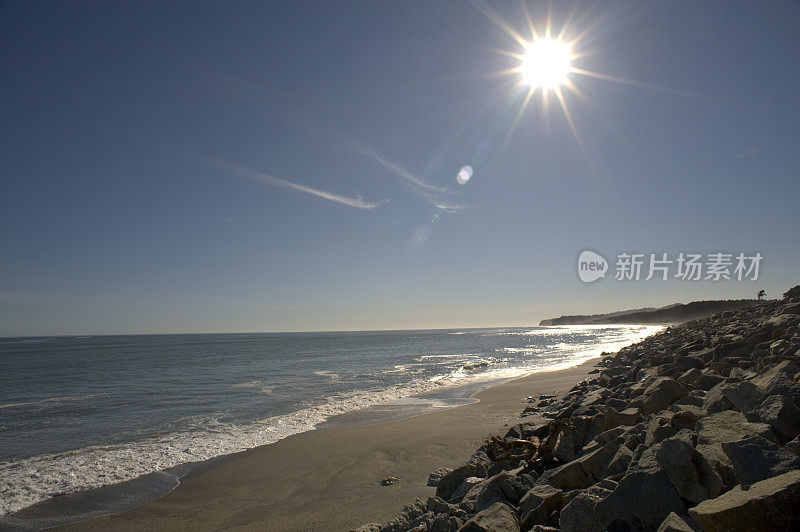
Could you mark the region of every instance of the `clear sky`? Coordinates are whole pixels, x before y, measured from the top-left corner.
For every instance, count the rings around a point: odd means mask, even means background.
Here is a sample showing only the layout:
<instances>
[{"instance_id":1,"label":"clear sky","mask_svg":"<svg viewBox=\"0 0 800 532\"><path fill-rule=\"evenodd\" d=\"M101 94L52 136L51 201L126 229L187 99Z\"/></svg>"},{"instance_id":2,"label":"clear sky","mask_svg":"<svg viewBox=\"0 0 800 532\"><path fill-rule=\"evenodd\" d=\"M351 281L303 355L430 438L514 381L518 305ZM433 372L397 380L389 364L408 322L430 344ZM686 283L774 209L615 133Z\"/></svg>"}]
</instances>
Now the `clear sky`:
<instances>
[{"instance_id":1,"label":"clear sky","mask_svg":"<svg viewBox=\"0 0 800 532\"><path fill-rule=\"evenodd\" d=\"M552 92L545 108L539 90L519 114L527 89L519 84L518 59L501 52L521 52L509 29L530 38L524 9L515 2L407 1L290 2L2 2L0 8L0 336L66 334L387 329L522 325L561 314L600 312L708 298L752 297L759 288L773 298L800 281L800 89L800 8L797 2L554 2L551 27L559 32L572 12L565 39L575 39L573 66L605 77L571 73L563 95L574 129ZM757 281L578 281L577 255L588 247L612 261L619 251L760 253L764 256ZM546 27L547 3L537 1L526 9L539 33ZM459 185L457 174L465 164L474 168L470 181Z\"/></svg>"}]
</instances>

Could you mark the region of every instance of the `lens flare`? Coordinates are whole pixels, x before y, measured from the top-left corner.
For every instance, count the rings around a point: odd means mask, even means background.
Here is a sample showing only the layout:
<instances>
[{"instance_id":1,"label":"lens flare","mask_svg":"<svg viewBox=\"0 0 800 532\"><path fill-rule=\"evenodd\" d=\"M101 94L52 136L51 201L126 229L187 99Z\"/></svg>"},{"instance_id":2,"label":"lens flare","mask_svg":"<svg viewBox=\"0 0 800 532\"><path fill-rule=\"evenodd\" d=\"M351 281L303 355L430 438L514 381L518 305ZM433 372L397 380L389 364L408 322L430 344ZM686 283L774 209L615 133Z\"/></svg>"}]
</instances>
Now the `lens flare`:
<instances>
[{"instance_id":1,"label":"lens flare","mask_svg":"<svg viewBox=\"0 0 800 532\"><path fill-rule=\"evenodd\" d=\"M473 170L471 166L467 165L462 167L458 173L456 179L459 184L462 185L466 184L469 181L473 174Z\"/></svg>"}]
</instances>

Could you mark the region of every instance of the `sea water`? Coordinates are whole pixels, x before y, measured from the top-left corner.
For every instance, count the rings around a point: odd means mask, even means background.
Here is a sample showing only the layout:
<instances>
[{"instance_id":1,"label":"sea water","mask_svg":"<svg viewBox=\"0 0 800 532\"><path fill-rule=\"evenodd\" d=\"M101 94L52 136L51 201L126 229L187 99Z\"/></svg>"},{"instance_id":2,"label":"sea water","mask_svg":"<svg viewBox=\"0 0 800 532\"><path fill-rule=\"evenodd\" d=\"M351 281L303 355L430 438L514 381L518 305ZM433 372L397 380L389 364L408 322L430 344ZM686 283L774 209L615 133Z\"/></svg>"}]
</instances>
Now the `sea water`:
<instances>
[{"instance_id":1,"label":"sea water","mask_svg":"<svg viewBox=\"0 0 800 532\"><path fill-rule=\"evenodd\" d=\"M336 415L385 405L424 404L431 409L452 406L476 389L533 372L574 366L605 351L614 351L657 331L660 327L627 325L361 332L40 337L0 339L0 516L55 496L126 481L178 465L200 461L270 443L317 426Z\"/></svg>"}]
</instances>

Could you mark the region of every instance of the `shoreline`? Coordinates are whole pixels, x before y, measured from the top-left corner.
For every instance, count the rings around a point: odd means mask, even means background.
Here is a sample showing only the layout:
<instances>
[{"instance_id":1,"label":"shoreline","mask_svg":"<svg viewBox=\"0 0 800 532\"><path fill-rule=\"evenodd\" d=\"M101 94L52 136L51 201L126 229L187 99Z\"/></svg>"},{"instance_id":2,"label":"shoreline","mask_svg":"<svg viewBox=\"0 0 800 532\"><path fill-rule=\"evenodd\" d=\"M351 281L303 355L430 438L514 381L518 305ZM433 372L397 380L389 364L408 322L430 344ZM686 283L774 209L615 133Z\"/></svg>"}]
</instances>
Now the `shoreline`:
<instances>
[{"instance_id":1,"label":"shoreline","mask_svg":"<svg viewBox=\"0 0 800 532\"><path fill-rule=\"evenodd\" d=\"M134 505L118 507L120 512L88 518L84 512L81 520L40 522L35 527L62 525L60 530L188 529L229 527L276 530L307 530L311 529L346 530L367 522L385 521L402 509L402 501L433 495L435 488L426 486L428 474L441 467L452 467L462 462L489 434L518 419L528 395L564 391L586 377L598 361L598 356L570 368L536 372L479 390L470 396L472 402L386 421L347 424L345 419L350 413L332 418L333 425L293 435L274 443L196 463L174 488L153 498L136 500ZM6 526L17 519L53 518L54 513L48 513L45 501L7 517ZM401 479L395 485L381 486L380 481L390 475Z\"/></svg>"}]
</instances>

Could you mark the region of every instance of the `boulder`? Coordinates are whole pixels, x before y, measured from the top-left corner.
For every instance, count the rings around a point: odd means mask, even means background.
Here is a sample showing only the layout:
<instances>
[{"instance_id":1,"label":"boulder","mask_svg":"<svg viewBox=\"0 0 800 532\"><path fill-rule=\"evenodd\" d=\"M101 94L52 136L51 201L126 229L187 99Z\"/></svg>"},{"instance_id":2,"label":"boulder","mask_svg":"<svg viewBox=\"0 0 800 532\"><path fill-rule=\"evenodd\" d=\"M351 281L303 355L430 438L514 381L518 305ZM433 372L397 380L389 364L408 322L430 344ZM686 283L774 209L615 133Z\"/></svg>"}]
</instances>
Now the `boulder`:
<instances>
[{"instance_id":1,"label":"boulder","mask_svg":"<svg viewBox=\"0 0 800 532\"><path fill-rule=\"evenodd\" d=\"M758 408L758 404L761 397L762 393L754 384L748 381L740 382L722 382L710 389L703 403L703 409L710 414L717 413L726 410L736 410L744 413Z\"/></svg>"},{"instance_id":2,"label":"boulder","mask_svg":"<svg viewBox=\"0 0 800 532\"><path fill-rule=\"evenodd\" d=\"M472 490L475 486L484 484L486 479L484 478L472 477L468 477L452 494L450 497L449 502L456 504L460 502L468 492Z\"/></svg>"},{"instance_id":3,"label":"boulder","mask_svg":"<svg viewBox=\"0 0 800 532\"><path fill-rule=\"evenodd\" d=\"M698 445L696 448L697 452L702 455L705 460L722 479L724 489L729 489L737 484L734 468L728 457L723 450L720 443L708 445Z\"/></svg>"},{"instance_id":4,"label":"boulder","mask_svg":"<svg viewBox=\"0 0 800 532\"><path fill-rule=\"evenodd\" d=\"M694 430L697 420L708 415L705 411L700 408L687 405L679 407L673 404L671 408L675 408L675 415L670 419L669 424L677 431L684 429L689 429Z\"/></svg>"},{"instance_id":5,"label":"boulder","mask_svg":"<svg viewBox=\"0 0 800 532\"><path fill-rule=\"evenodd\" d=\"M722 489L722 479L712 468L703 456L697 452L689 443L678 439L667 439L644 451L636 465L636 469L645 469L662 470L681 497L695 504L718 495Z\"/></svg>"},{"instance_id":6,"label":"boulder","mask_svg":"<svg viewBox=\"0 0 800 532\"><path fill-rule=\"evenodd\" d=\"M760 531L793 530L800 526L800 471L793 471L755 483L746 490L739 486L716 498L705 501L689 510L689 515L708 532L739 530Z\"/></svg>"},{"instance_id":7,"label":"boulder","mask_svg":"<svg viewBox=\"0 0 800 532\"><path fill-rule=\"evenodd\" d=\"M550 486L542 485L533 488L526 494L520 502L520 514L522 517L522 529L527 530L538 524L541 525L557 525L557 519L552 519L553 513L561 510L564 504L563 492Z\"/></svg>"},{"instance_id":8,"label":"boulder","mask_svg":"<svg viewBox=\"0 0 800 532\"><path fill-rule=\"evenodd\" d=\"M504 471L496 475L480 482L471 487L459 503L458 507L469 513L474 513L479 512L498 502L506 501L516 505L528 489L519 478L506 471Z\"/></svg>"},{"instance_id":9,"label":"boulder","mask_svg":"<svg viewBox=\"0 0 800 532\"><path fill-rule=\"evenodd\" d=\"M761 436L772 441L776 441L775 436L770 426L766 424L749 422L743 414L731 410L727 410L699 419L696 424L698 438L697 442L698 446L708 445L732 441L737 441L749 436Z\"/></svg>"},{"instance_id":10,"label":"boulder","mask_svg":"<svg viewBox=\"0 0 800 532\"><path fill-rule=\"evenodd\" d=\"M549 429L549 420L543 418L539 418L534 420L518 424L510 427L506 434L506 438L523 439L529 439L536 437L542 439L548 435Z\"/></svg>"},{"instance_id":11,"label":"boulder","mask_svg":"<svg viewBox=\"0 0 800 532\"><path fill-rule=\"evenodd\" d=\"M669 424L672 416L667 416L657 415L648 424L646 428L644 446L649 447L659 442L676 434L677 430Z\"/></svg>"},{"instance_id":12,"label":"boulder","mask_svg":"<svg viewBox=\"0 0 800 532\"><path fill-rule=\"evenodd\" d=\"M782 395L796 402L800 399L800 388L794 380L794 376L800 372L800 366L790 361L784 361L769 369L754 379L753 382L762 392L765 397L772 395Z\"/></svg>"},{"instance_id":13,"label":"boulder","mask_svg":"<svg viewBox=\"0 0 800 532\"><path fill-rule=\"evenodd\" d=\"M625 472L633 459L634 453L626 445L621 445L607 467L605 474L611 476Z\"/></svg>"},{"instance_id":14,"label":"boulder","mask_svg":"<svg viewBox=\"0 0 800 532\"><path fill-rule=\"evenodd\" d=\"M452 472L452 469L446 468L440 468L429 474L427 486L436 487L438 486L439 482L443 477Z\"/></svg>"},{"instance_id":15,"label":"boulder","mask_svg":"<svg viewBox=\"0 0 800 532\"><path fill-rule=\"evenodd\" d=\"M368 523L353 529L352 532L380 532L382 529L382 525L377 523Z\"/></svg>"},{"instance_id":16,"label":"boulder","mask_svg":"<svg viewBox=\"0 0 800 532\"><path fill-rule=\"evenodd\" d=\"M455 532L461 528L466 520L466 518L441 515L436 516L432 525L427 532Z\"/></svg>"},{"instance_id":17,"label":"boulder","mask_svg":"<svg viewBox=\"0 0 800 532\"><path fill-rule=\"evenodd\" d=\"M714 371L708 369L703 371L697 383L697 387L703 390L709 390L721 382L727 380L721 375L720 375Z\"/></svg>"},{"instance_id":18,"label":"boulder","mask_svg":"<svg viewBox=\"0 0 800 532\"><path fill-rule=\"evenodd\" d=\"M537 480L536 484L547 484L560 489L565 490L586 488L602 479L604 471L622 443L622 438L617 438L600 448L582 457L556 468L545 471Z\"/></svg>"},{"instance_id":19,"label":"boulder","mask_svg":"<svg viewBox=\"0 0 800 532\"><path fill-rule=\"evenodd\" d=\"M692 356L676 356L673 362L675 368L682 372L688 371L689 370L703 367L703 363L699 358Z\"/></svg>"},{"instance_id":20,"label":"boulder","mask_svg":"<svg viewBox=\"0 0 800 532\"><path fill-rule=\"evenodd\" d=\"M641 413L639 409L633 408L627 408L621 411L617 411L610 408L604 412L603 426L603 430L607 430L621 426L635 426L641 419Z\"/></svg>"},{"instance_id":21,"label":"boulder","mask_svg":"<svg viewBox=\"0 0 800 532\"><path fill-rule=\"evenodd\" d=\"M645 414L650 414L658 412L664 409L676 401L686 396L689 391L674 379L670 377L659 377L645 389L641 397L642 409Z\"/></svg>"},{"instance_id":22,"label":"boulder","mask_svg":"<svg viewBox=\"0 0 800 532\"><path fill-rule=\"evenodd\" d=\"M498 502L478 513L464 524L459 530L459 532L520 532L519 520L513 510L507 505L501 502Z\"/></svg>"},{"instance_id":23,"label":"boulder","mask_svg":"<svg viewBox=\"0 0 800 532\"><path fill-rule=\"evenodd\" d=\"M783 449L792 453L796 455L796 456L800 456L800 435L784 445Z\"/></svg>"},{"instance_id":24,"label":"boulder","mask_svg":"<svg viewBox=\"0 0 800 532\"><path fill-rule=\"evenodd\" d=\"M697 387L697 385L702 374L700 370L696 368L693 368L686 371L680 376L677 378L678 382L684 386L688 389Z\"/></svg>"},{"instance_id":25,"label":"boulder","mask_svg":"<svg viewBox=\"0 0 800 532\"><path fill-rule=\"evenodd\" d=\"M466 517L467 513L456 506L448 503L442 499L437 497L429 497L427 501L427 509L437 515L443 514L449 516L462 517Z\"/></svg>"},{"instance_id":26,"label":"boulder","mask_svg":"<svg viewBox=\"0 0 800 532\"><path fill-rule=\"evenodd\" d=\"M408 532L428 532L433 525L435 521L435 517L433 512L426 512L426 513L418 517L409 523L408 528Z\"/></svg>"},{"instance_id":27,"label":"boulder","mask_svg":"<svg viewBox=\"0 0 800 532\"><path fill-rule=\"evenodd\" d=\"M449 472L439 479L436 491L436 496L446 500L450 499L454 491L469 477L485 477L487 469L483 463L467 463Z\"/></svg>"},{"instance_id":28,"label":"boulder","mask_svg":"<svg viewBox=\"0 0 800 532\"><path fill-rule=\"evenodd\" d=\"M562 509L559 519L561 530L565 532L603 532L607 530L655 530L671 512L685 513L686 509L679 496L665 474L658 470L643 470L630 473L623 478L612 492L604 493L600 490L584 492L578 495Z\"/></svg>"},{"instance_id":29,"label":"boulder","mask_svg":"<svg viewBox=\"0 0 800 532\"><path fill-rule=\"evenodd\" d=\"M771 395L762 402L759 411L759 415L762 422L769 424L783 441L789 441L796 437L800 434L800 410L788 399L781 395Z\"/></svg>"},{"instance_id":30,"label":"boulder","mask_svg":"<svg viewBox=\"0 0 800 532\"><path fill-rule=\"evenodd\" d=\"M524 517L546 500L554 498L561 498L563 494L563 491L547 484L533 486L522 498L519 503L520 515Z\"/></svg>"},{"instance_id":31,"label":"boulder","mask_svg":"<svg viewBox=\"0 0 800 532\"><path fill-rule=\"evenodd\" d=\"M658 528L656 532L702 532L702 528L690 516L683 514L678 514L672 511Z\"/></svg>"},{"instance_id":32,"label":"boulder","mask_svg":"<svg viewBox=\"0 0 800 532\"><path fill-rule=\"evenodd\" d=\"M772 442L758 436L754 436L737 441L721 443L722 448L732 464L737 482L745 486L796 469L800 469L800 458L788 451L782 449Z\"/></svg>"},{"instance_id":33,"label":"boulder","mask_svg":"<svg viewBox=\"0 0 800 532\"><path fill-rule=\"evenodd\" d=\"M593 521L596 505L608 497L613 493L613 489L606 488L598 485L596 485L587 489L578 491L565 505L562 509L559 515L559 525L562 530L589 530L585 527L596 526L600 526Z\"/></svg>"}]
</instances>

